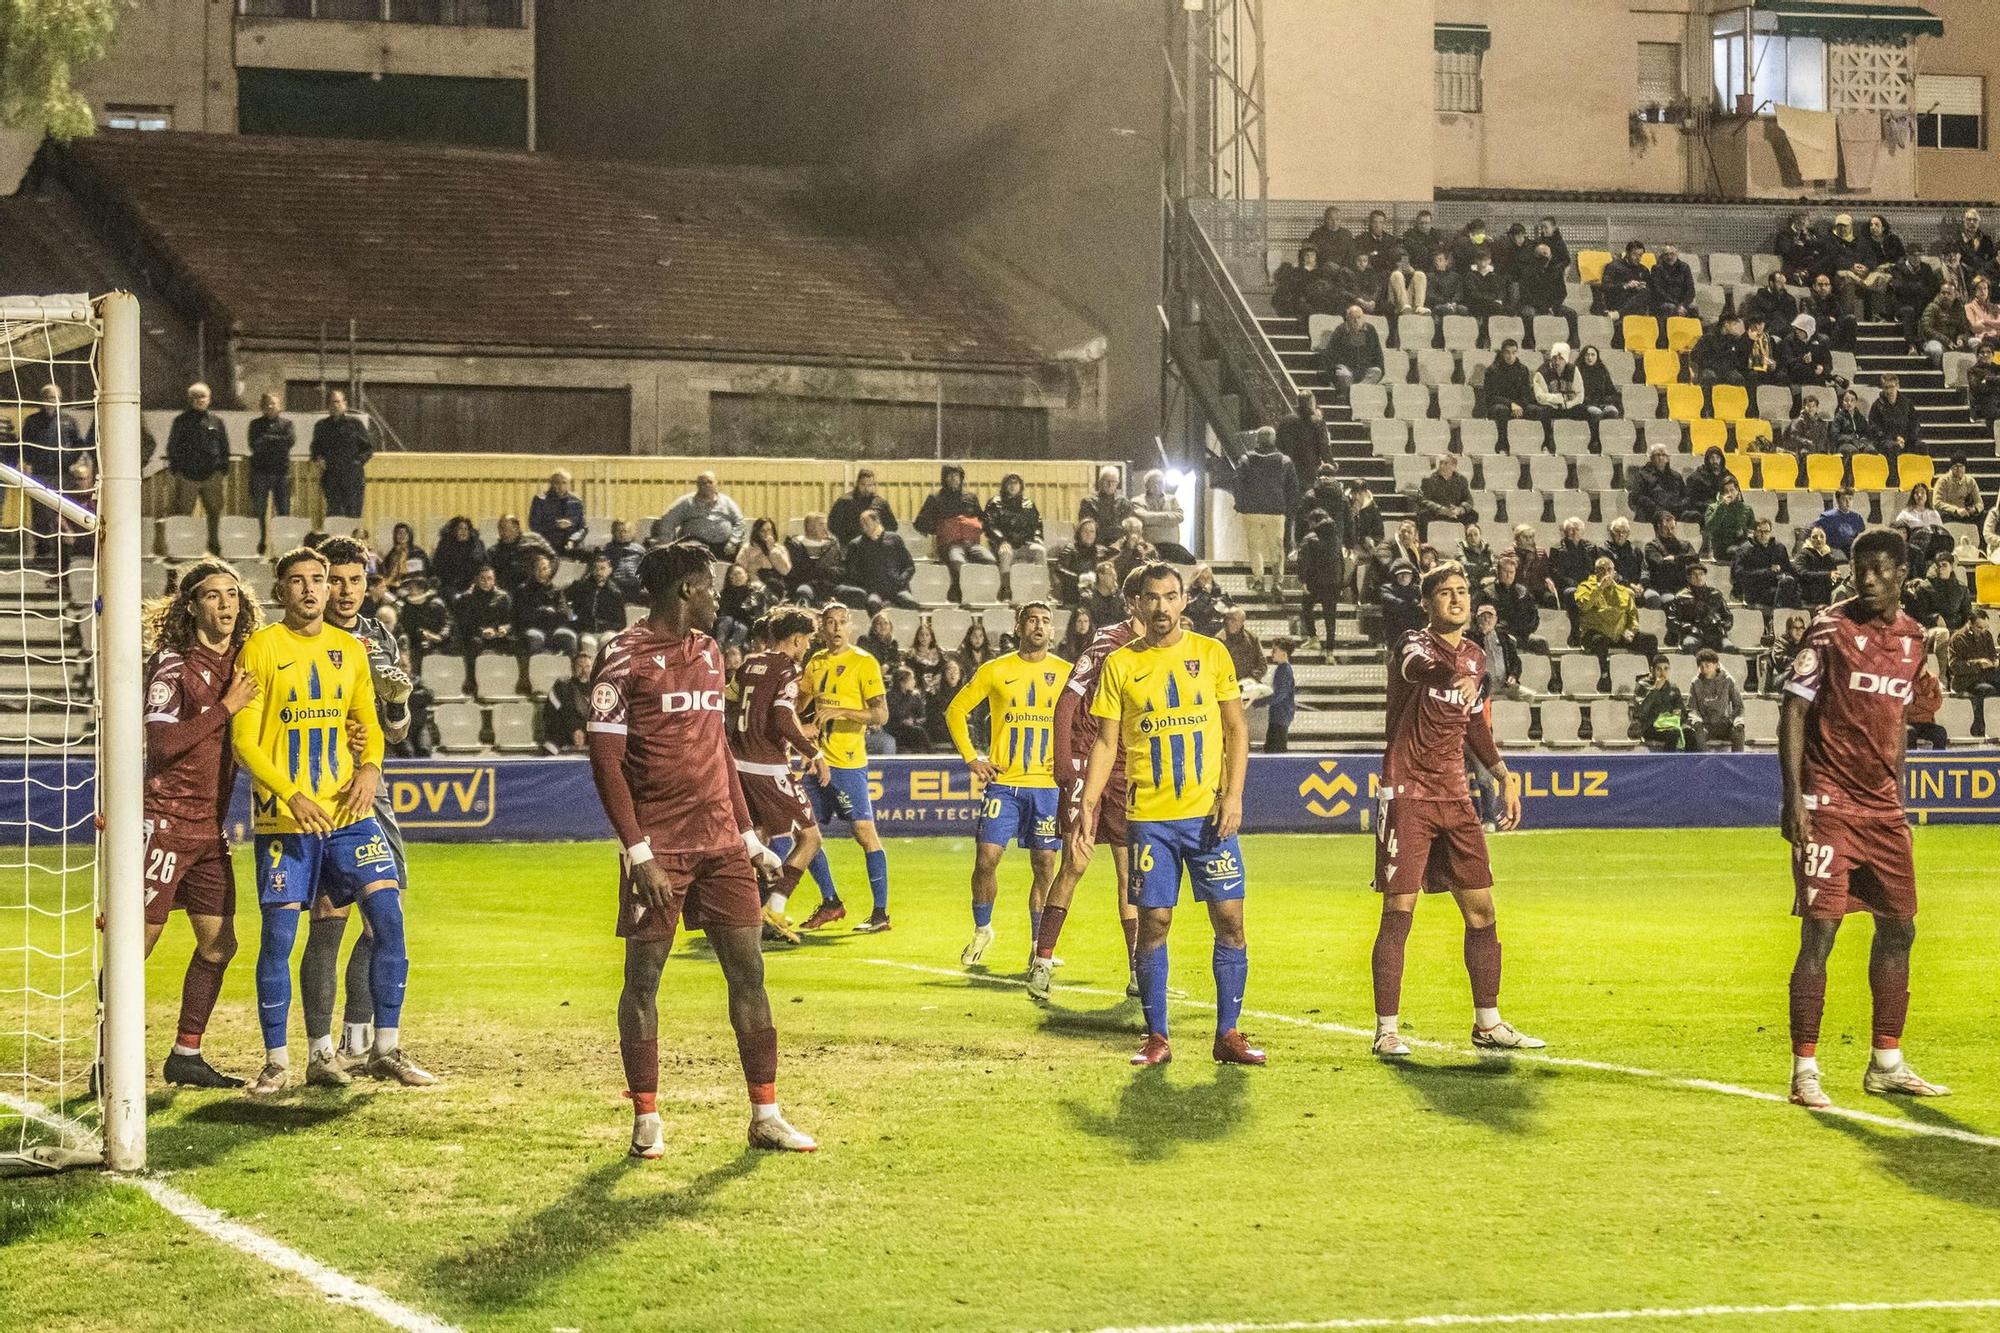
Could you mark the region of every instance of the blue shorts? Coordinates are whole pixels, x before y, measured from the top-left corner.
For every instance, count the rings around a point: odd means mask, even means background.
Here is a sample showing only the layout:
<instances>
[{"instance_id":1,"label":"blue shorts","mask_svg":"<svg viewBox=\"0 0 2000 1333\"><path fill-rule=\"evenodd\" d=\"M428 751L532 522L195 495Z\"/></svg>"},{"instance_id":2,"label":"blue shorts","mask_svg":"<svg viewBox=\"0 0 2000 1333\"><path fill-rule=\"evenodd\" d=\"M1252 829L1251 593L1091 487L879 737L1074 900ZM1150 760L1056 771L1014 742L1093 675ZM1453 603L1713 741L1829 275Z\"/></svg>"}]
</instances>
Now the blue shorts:
<instances>
[{"instance_id":1,"label":"blue shorts","mask_svg":"<svg viewBox=\"0 0 2000 1333\"><path fill-rule=\"evenodd\" d=\"M818 823L824 826L837 819L852 823L874 820L868 770L865 766L850 768L829 766L829 781L823 787L808 769L805 775L804 785Z\"/></svg>"},{"instance_id":2,"label":"blue shorts","mask_svg":"<svg viewBox=\"0 0 2000 1333\"><path fill-rule=\"evenodd\" d=\"M1245 896L1245 872L1237 836L1217 840L1212 821L1207 817L1162 821L1130 821L1127 848L1130 861L1129 900L1140 908L1172 908L1178 904L1183 867L1197 902L1240 900Z\"/></svg>"},{"instance_id":3,"label":"blue shorts","mask_svg":"<svg viewBox=\"0 0 2000 1333\"><path fill-rule=\"evenodd\" d=\"M308 908L322 895L339 907L353 903L364 889L379 882L399 883L399 865L388 839L376 818L371 815L328 834L285 833L256 835L254 847L260 905L267 907L290 906Z\"/></svg>"},{"instance_id":4,"label":"blue shorts","mask_svg":"<svg viewBox=\"0 0 2000 1333\"><path fill-rule=\"evenodd\" d=\"M1012 841L1030 851L1057 851L1062 847L1056 824L1058 793L1054 788L1033 788L991 782L984 790L976 840L982 844L1004 847Z\"/></svg>"}]
</instances>

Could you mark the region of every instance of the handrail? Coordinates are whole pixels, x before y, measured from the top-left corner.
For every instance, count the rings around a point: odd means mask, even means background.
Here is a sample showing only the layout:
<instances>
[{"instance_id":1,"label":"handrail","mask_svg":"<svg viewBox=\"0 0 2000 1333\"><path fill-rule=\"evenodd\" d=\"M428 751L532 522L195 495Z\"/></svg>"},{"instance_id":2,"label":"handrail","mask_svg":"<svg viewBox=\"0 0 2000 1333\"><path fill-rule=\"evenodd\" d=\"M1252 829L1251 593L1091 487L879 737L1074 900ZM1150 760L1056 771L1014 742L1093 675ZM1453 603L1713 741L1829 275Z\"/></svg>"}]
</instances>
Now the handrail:
<instances>
[{"instance_id":1,"label":"handrail","mask_svg":"<svg viewBox=\"0 0 2000 1333\"><path fill-rule=\"evenodd\" d=\"M1211 334L1234 379L1247 398L1258 425L1273 425L1295 411L1297 387L1255 318L1249 304L1185 200L1175 206L1175 244L1179 269L1186 292L1200 302L1204 328Z\"/></svg>"}]
</instances>

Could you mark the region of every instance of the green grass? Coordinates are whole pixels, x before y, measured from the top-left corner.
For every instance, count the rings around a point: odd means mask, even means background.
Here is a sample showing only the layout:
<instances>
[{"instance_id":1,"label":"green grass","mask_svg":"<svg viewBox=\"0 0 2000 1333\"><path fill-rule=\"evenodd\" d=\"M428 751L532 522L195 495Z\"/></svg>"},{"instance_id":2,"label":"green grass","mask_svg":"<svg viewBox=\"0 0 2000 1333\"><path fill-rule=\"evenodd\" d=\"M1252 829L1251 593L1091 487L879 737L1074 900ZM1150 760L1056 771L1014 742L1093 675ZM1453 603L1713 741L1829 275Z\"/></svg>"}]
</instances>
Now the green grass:
<instances>
[{"instance_id":1,"label":"green grass","mask_svg":"<svg viewBox=\"0 0 2000 1333\"><path fill-rule=\"evenodd\" d=\"M1207 1013L1177 1014L1178 1064L1135 1075L1136 1004L1074 992L1044 1013L1013 987L869 964L879 958L955 969L967 927L964 841L895 844L896 931L880 938L834 935L768 958L787 1112L825 1145L811 1158L751 1155L741 1146L745 1109L716 968L697 943L679 948L662 993L667 1158L629 1164L612 1011L619 980L608 846L414 848L408 1046L446 1080L438 1089L299 1093L256 1107L225 1093L155 1092L151 1164L185 1192L419 1308L472 1330L1027 1328L1695 1305L2000 1297L2000 1151L1621 1075L1428 1051L1404 1067L1376 1063L1361 1040L1300 1026L1246 1022L1272 1058L1265 1070L1219 1069L1206 1059ZM1529 833L1495 840L1508 1015L1563 1054L1782 1091L1786 1077L1785 982L1795 938L1785 851L1773 832ZM0 1327L45 1330L380 1328L181 1226L131 1189L76 1173L0 1184ZM1958 1095L1916 1108L1861 1096L1868 1033L1865 920L1853 920L1836 956L1821 1059L1839 1103L2000 1135L2000 1079L1992 1069L1991 830L1931 827L1916 833L1923 900L1911 1022L1912 1060ZM1370 843L1362 838L1248 838L1251 1009L1358 1026L1369 1023ZM1470 1022L1456 916L1447 900L1420 907L1403 1007L1412 1035L1460 1042ZM1061 981L1116 990L1124 977L1106 870L1098 869L1070 921ZM1994 1313L1938 1313L1699 1320L1700 1329L1970 1329L1995 1327ZM208 1045L217 1065L247 1073L257 1060L250 943L232 973ZM150 1043L157 1055L170 1032L187 935L177 921L155 955ZM1025 947L1024 865L1005 866L995 973L1011 976ZM1207 923L1184 909L1175 940L1175 984L1209 1000ZM845 883L862 885L858 853L836 851Z\"/></svg>"}]
</instances>

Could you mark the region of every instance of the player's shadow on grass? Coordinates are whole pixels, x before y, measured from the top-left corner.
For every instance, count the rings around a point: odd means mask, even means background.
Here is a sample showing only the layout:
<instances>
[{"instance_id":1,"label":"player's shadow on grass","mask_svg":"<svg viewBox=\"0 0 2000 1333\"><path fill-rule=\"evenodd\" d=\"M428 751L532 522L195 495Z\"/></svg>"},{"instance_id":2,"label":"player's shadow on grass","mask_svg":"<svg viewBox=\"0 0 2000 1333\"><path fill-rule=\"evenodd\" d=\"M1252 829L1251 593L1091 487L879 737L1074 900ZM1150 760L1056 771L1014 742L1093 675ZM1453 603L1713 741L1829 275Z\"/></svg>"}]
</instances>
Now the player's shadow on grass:
<instances>
[{"instance_id":1,"label":"player's shadow on grass","mask_svg":"<svg viewBox=\"0 0 2000 1333\"><path fill-rule=\"evenodd\" d=\"M1139 1001L1131 998L1122 998L1107 1006L1091 1010L1073 1009L1052 1003L1041 1012L1040 1030L1047 1035L1101 1040L1109 1036L1128 1038L1144 1033L1144 1025L1138 1018L1140 1011Z\"/></svg>"},{"instance_id":2,"label":"player's shadow on grass","mask_svg":"<svg viewBox=\"0 0 2000 1333\"><path fill-rule=\"evenodd\" d=\"M1064 1105L1076 1129L1113 1142L1141 1164L1163 1160L1175 1154L1183 1145L1219 1142L1240 1131L1247 1117L1246 1092L1251 1073L1238 1065L1217 1065L1211 1081L1183 1086L1169 1082L1166 1068L1156 1066L1136 1071L1121 1092L1115 1111L1108 1116L1072 1099Z\"/></svg>"},{"instance_id":3,"label":"player's shadow on grass","mask_svg":"<svg viewBox=\"0 0 2000 1333\"><path fill-rule=\"evenodd\" d=\"M1541 1098L1540 1081L1557 1076L1553 1070L1497 1059L1431 1064L1403 1059L1380 1062L1436 1111L1504 1134L1523 1135L1533 1132Z\"/></svg>"},{"instance_id":4,"label":"player's shadow on grass","mask_svg":"<svg viewBox=\"0 0 2000 1333\"><path fill-rule=\"evenodd\" d=\"M177 1126L154 1134L150 1166L164 1170L193 1169L217 1164L245 1145L269 1141L274 1134L310 1133L342 1119L367 1105L376 1093L311 1089L282 1101L256 1102L236 1093L211 1101L182 1116ZM176 1093L165 1089L149 1097L149 1109L156 1112L175 1102Z\"/></svg>"},{"instance_id":5,"label":"player's shadow on grass","mask_svg":"<svg viewBox=\"0 0 2000 1333\"><path fill-rule=\"evenodd\" d=\"M662 1166L625 1158L604 1163L587 1173L563 1196L518 1223L504 1237L474 1249L441 1258L432 1265L426 1281L448 1293L450 1298L482 1312L515 1307L533 1298L542 1286L561 1279L581 1265L606 1256L633 1235L695 1218L708 1209L716 1192L751 1173L766 1154L748 1147L736 1157L674 1188L658 1189L641 1183L623 1194L614 1191L631 1171L659 1174Z\"/></svg>"},{"instance_id":6,"label":"player's shadow on grass","mask_svg":"<svg viewBox=\"0 0 2000 1333\"><path fill-rule=\"evenodd\" d=\"M1881 1171L1910 1188L1938 1198L1988 1209L2000 1209L2000 1148L1923 1134L1912 1134L1834 1115L1814 1115L1814 1119L1824 1127L1844 1134L1874 1153ZM1977 1132L1931 1103L1910 1101L1880 1107L1877 1114L1891 1114L1898 1108L1915 1124ZM1881 1103L1885 1099L1869 1098L1870 1103Z\"/></svg>"}]
</instances>

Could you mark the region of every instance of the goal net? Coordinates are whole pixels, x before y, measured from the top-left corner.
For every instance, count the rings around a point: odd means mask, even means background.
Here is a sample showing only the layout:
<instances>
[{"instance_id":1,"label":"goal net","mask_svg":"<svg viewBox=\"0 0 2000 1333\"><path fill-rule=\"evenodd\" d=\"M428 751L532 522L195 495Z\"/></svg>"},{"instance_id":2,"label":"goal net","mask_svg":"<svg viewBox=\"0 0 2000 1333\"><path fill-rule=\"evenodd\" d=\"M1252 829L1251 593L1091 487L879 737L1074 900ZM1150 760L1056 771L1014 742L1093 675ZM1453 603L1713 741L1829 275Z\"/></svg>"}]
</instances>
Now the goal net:
<instances>
[{"instance_id":1,"label":"goal net","mask_svg":"<svg viewBox=\"0 0 2000 1333\"><path fill-rule=\"evenodd\" d=\"M0 1173L102 1162L130 1170L143 1162L143 891L138 879L143 742L139 727L137 302L118 296L0 297L0 554Z\"/></svg>"}]
</instances>

